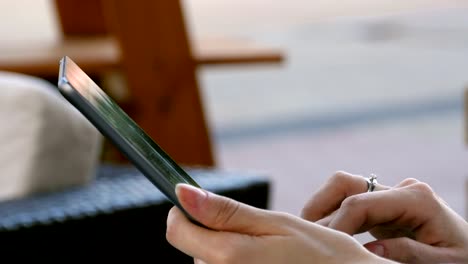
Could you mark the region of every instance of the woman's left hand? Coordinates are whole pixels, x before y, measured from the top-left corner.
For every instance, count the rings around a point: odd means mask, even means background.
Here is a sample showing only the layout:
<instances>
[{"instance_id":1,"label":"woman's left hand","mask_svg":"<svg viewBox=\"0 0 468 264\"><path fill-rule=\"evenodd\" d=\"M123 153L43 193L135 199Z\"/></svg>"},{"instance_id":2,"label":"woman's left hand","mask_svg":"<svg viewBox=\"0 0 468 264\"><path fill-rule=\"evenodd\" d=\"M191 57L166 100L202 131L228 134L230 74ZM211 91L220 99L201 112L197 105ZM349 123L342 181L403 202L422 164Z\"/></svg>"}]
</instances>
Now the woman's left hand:
<instances>
[{"instance_id":1,"label":"woman's left hand","mask_svg":"<svg viewBox=\"0 0 468 264\"><path fill-rule=\"evenodd\" d=\"M183 252L195 258L198 263L216 264L221 263L267 263L271 264L282 263L393 263L368 252L360 243L350 236L344 233L330 229L289 214L259 209L213 193L184 184L179 184L176 189L179 200L183 208L198 222L204 226L197 225L187 219L183 213L176 207L172 208L168 215L166 236L169 243Z\"/></svg>"}]
</instances>

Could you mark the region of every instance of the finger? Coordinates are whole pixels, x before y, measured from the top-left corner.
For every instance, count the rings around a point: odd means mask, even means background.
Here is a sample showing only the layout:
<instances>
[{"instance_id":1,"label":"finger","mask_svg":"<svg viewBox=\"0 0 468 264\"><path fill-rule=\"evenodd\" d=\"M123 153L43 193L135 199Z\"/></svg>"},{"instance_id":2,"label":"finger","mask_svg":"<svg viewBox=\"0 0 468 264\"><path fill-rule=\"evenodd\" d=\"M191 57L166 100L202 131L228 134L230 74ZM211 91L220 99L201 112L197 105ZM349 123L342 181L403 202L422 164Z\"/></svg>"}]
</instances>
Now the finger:
<instances>
[{"instance_id":1,"label":"finger","mask_svg":"<svg viewBox=\"0 0 468 264\"><path fill-rule=\"evenodd\" d=\"M405 179L399 183L395 186L396 188L400 187L404 187L417 183L418 183L420 182L416 179L412 178L409 178Z\"/></svg>"},{"instance_id":2,"label":"finger","mask_svg":"<svg viewBox=\"0 0 468 264\"><path fill-rule=\"evenodd\" d=\"M369 232L370 234L377 239L386 239L398 237L407 237L412 239L416 239L416 236L414 230L405 227L400 225L394 225L390 224L386 225L384 224L382 225L378 225L367 231L365 227L364 226L360 232L370 231Z\"/></svg>"},{"instance_id":3,"label":"finger","mask_svg":"<svg viewBox=\"0 0 468 264\"><path fill-rule=\"evenodd\" d=\"M328 227L345 232L349 234L354 234L368 230L374 226L389 223L397 224L392 221L398 221L398 224L402 224L410 230L414 230L428 219L431 205L421 204L425 197L419 197L420 192L416 192L408 187L376 192L359 194L347 198L342 204L339 211L330 223Z\"/></svg>"},{"instance_id":4,"label":"finger","mask_svg":"<svg viewBox=\"0 0 468 264\"><path fill-rule=\"evenodd\" d=\"M456 261L456 253L453 249L447 248L437 247L418 242L409 238L401 237L402 238L397 238L385 240L381 240L368 243L364 245L368 250L379 256L403 263L451 263Z\"/></svg>"},{"instance_id":5,"label":"finger","mask_svg":"<svg viewBox=\"0 0 468 264\"><path fill-rule=\"evenodd\" d=\"M253 239L244 239L243 235L236 233L226 232L222 232L205 228L195 224L188 219L179 208L173 207L169 212L167 222L166 238L169 243L170 244L182 252L192 257L198 262L195 263L222 263L222 261L230 250L240 250L244 248L251 248L257 245Z\"/></svg>"},{"instance_id":6,"label":"finger","mask_svg":"<svg viewBox=\"0 0 468 264\"><path fill-rule=\"evenodd\" d=\"M216 249L219 243L213 235L213 231L196 225L188 220L182 212L177 207L173 207L168 213L166 235L166 239L170 244L184 253L197 259L205 259L211 257L211 253ZM229 233L225 235L228 237Z\"/></svg>"},{"instance_id":7,"label":"finger","mask_svg":"<svg viewBox=\"0 0 468 264\"><path fill-rule=\"evenodd\" d=\"M285 221L287 221L287 217L281 217L279 213L271 212L257 208L248 205L223 196L218 195L186 184L178 184L176 188L176 192L179 200L184 209L194 218L206 227L221 231L231 231L240 233L244 233L252 235L267 235L274 231L278 235L282 234L283 227L286 228Z\"/></svg>"},{"instance_id":8,"label":"finger","mask_svg":"<svg viewBox=\"0 0 468 264\"><path fill-rule=\"evenodd\" d=\"M209 263L218 263L226 257L226 252L234 250L240 252L258 246L254 237L269 235L279 236L288 234L294 225L301 226L308 223L299 219L287 214L273 212L254 208L225 197L185 184L177 184L176 191L178 198L183 208L196 220L208 228L203 227L192 222L176 207L172 208L168 215L166 236L169 243L186 254ZM323 231L319 228L315 228L319 235Z\"/></svg>"},{"instance_id":9,"label":"finger","mask_svg":"<svg viewBox=\"0 0 468 264\"><path fill-rule=\"evenodd\" d=\"M328 227L331 222L335 216L338 212L337 210L327 216L321 219L316 221L315 223L322 226Z\"/></svg>"},{"instance_id":10,"label":"finger","mask_svg":"<svg viewBox=\"0 0 468 264\"><path fill-rule=\"evenodd\" d=\"M408 178L399 183L396 187L405 187L417 184L426 184L418 180L413 178ZM443 204L447 206L449 210L451 210L449 205L443 198L438 195L434 193L434 197L435 197Z\"/></svg>"},{"instance_id":11,"label":"finger","mask_svg":"<svg viewBox=\"0 0 468 264\"><path fill-rule=\"evenodd\" d=\"M391 234L392 236L399 232L400 233L402 233L402 231L407 231L400 228L397 229L399 230L390 229L386 227L382 226L378 226L369 231L373 231L373 236L379 238L379 239L384 238L389 238L387 237L383 237L383 235L387 234ZM328 227L333 219L337 213L339 209L337 209L330 214L316 221L315 223L320 225L323 226ZM395 188L407 186L420 182L417 180L412 178L408 178L396 185ZM380 185L376 190L376 191L387 190L390 188L386 186ZM411 236L408 237L413 237L415 236L411 233L410 232ZM364 230L362 231L357 231L359 232L363 232L368 230ZM407 235L408 233L403 233Z\"/></svg>"},{"instance_id":12,"label":"finger","mask_svg":"<svg viewBox=\"0 0 468 264\"><path fill-rule=\"evenodd\" d=\"M303 218L314 222L328 215L337 209L338 209L343 200L350 196L357 194L362 193L367 191L367 182L364 177L357 175L353 175L345 172L339 171L332 176L309 200L300 214ZM377 184L376 190L382 190L391 188L380 184Z\"/></svg>"}]
</instances>

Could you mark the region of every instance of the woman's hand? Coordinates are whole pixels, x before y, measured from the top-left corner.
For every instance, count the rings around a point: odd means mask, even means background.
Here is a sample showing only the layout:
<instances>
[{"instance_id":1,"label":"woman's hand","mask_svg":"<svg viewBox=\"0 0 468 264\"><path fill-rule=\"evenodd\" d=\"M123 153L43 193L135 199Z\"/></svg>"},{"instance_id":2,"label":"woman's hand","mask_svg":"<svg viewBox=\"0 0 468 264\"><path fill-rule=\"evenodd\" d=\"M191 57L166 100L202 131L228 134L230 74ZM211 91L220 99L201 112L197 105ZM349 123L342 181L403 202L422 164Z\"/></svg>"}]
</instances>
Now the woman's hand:
<instances>
[{"instance_id":1,"label":"woman's hand","mask_svg":"<svg viewBox=\"0 0 468 264\"><path fill-rule=\"evenodd\" d=\"M327 227L353 235L368 231L378 240L365 244L366 248L380 256L405 263L438 263L442 262L459 263L468 263L468 223L458 215L426 184L413 179L408 179L393 187L378 185L376 191L367 193L367 183L363 177L342 172L338 172L321 188L313 196L306 205L302 213L303 218Z\"/></svg>"},{"instance_id":2,"label":"woman's hand","mask_svg":"<svg viewBox=\"0 0 468 264\"><path fill-rule=\"evenodd\" d=\"M183 184L179 184L176 189L179 200L184 209L198 222L208 228L202 227L189 221L177 207L172 208L167 218L167 240L175 247L196 259L196 263L216 264L221 263L240 263L244 264L253 263L293 263L297 264L304 263L390 263L390 261L380 258L369 252L353 238L347 234L330 229L288 214L258 209L225 197L221 196Z\"/></svg>"}]
</instances>

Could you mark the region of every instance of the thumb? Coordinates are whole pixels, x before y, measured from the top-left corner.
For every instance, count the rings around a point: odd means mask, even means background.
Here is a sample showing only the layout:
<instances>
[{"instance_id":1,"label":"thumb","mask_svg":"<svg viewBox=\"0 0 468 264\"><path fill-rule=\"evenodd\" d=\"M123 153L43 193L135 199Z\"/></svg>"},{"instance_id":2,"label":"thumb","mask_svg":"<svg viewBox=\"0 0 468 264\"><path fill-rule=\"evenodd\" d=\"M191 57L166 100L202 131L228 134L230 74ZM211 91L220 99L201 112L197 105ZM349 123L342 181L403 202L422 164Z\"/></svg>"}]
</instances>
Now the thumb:
<instances>
[{"instance_id":1,"label":"thumb","mask_svg":"<svg viewBox=\"0 0 468 264\"><path fill-rule=\"evenodd\" d=\"M277 226L278 224L271 220L272 215L263 210L241 203L230 198L215 194L211 192L186 184L178 184L176 187L176 193L182 207L197 221L209 228L217 230L228 231L232 231L251 234L256 234L271 231L271 226L273 222Z\"/></svg>"},{"instance_id":2,"label":"thumb","mask_svg":"<svg viewBox=\"0 0 468 264\"><path fill-rule=\"evenodd\" d=\"M380 240L371 242L364 245L368 250L379 256L399 262L404 263L437 263L449 261L451 260L450 248L437 247L422 243L406 237L401 237L392 239Z\"/></svg>"}]
</instances>

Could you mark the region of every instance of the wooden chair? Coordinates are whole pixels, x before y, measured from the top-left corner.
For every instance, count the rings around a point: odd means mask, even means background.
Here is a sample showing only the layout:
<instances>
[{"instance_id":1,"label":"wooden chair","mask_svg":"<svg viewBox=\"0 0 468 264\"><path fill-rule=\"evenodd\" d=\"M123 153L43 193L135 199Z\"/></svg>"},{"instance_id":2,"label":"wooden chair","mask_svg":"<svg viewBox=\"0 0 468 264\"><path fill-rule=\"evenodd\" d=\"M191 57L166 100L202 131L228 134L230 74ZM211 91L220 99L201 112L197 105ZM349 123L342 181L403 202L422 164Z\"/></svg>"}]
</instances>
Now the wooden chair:
<instances>
[{"instance_id":1,"label":"wooden chair","mask_svg":"<svg viewBox=\"0 0 468 264\"><path fill-rule=\"evenodd\" d=\"M196 71L198 66L215 65L257 63L280 63L283 59L282 51L232 40L215 37L209 40L189 37L183 11L180 1L165 1L144 0L134 1L102 0L54 0L63 36L60 42L50 46L19 48L0 48L0 70L14 71L56 80L58 72L58 61L63 55L67 55L75 61L92 77L101 82L103 88L111 90L122 106L151 137L177 161L182 164L212 166L216 165L209 128L204 112ZM118 81L111 85L105 83L113 80L112 76L118 76ZM125 96L119 96L115 91L116 87L123 91Z\"/></svg>"}]
</instances>

